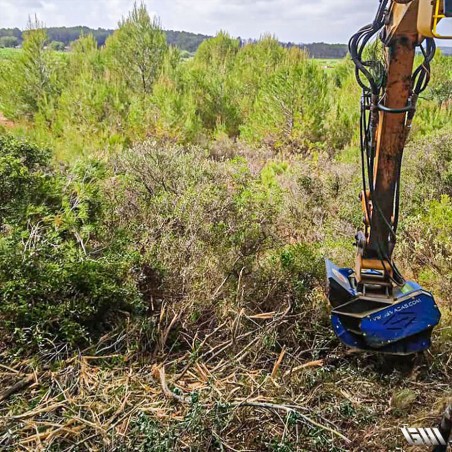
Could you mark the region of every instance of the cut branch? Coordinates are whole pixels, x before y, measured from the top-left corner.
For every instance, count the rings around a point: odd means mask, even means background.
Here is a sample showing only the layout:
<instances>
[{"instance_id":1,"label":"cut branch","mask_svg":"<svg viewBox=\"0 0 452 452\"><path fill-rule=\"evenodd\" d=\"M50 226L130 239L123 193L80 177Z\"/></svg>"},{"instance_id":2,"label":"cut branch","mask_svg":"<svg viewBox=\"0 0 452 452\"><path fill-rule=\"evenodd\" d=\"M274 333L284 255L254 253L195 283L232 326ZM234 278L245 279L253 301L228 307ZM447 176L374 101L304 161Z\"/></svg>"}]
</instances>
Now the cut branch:
<instances>
[{"instance_id":1,"label":"cut branch","mask_svg":"<svg viewBox=\"0 0 452 452\"><path fill-rule=\"evenodd\" d=\"M16 393L26 388L35 382L35 376L34 374L30 374L25 378L21 380L11 387L2 393L0 395L0 402L2 402L6 400L11 396Z\"/></svg>"}]
</instances>

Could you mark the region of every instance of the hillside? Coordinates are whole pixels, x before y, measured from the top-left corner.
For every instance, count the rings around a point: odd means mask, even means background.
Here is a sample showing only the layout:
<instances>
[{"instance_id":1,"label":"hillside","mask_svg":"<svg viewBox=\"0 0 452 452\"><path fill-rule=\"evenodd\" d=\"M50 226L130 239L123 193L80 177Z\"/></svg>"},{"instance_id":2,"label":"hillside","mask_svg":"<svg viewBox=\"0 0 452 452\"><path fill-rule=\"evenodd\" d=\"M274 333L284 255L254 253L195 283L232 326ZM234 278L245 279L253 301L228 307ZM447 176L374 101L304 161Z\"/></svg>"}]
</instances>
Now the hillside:
<instances>
[{"instance_id":1,"label":"hillside","mask_svg":"<svg viewBox=\"0 0 452 452\"><path fill-rule=\"evenodd\" d=\"M406 357L346 349L332 330L325 281L325 256L340 265L352 266L357 251L353 243L356 231L362 228L360 142L360 91L350 59L340 60L326 69L297 46L283 45L270 35L245 44L223 32L201 43L192 58L185 59L167 43L166 36L142 5L135 8L103 46L87 34L73 43L71 52L61 53L48 46L49 32L36 26L25 38L20 51L12 49L0 64L0 451L204 451L303 452L408 450L401 426L435 427L452 401L452 271L452 59L439 54L431 64L432 82L420 99L404 158L401 188L401 212L395 259L401 271L434 294L443 316L429 351Z\"/></svg>"}]
</instances>

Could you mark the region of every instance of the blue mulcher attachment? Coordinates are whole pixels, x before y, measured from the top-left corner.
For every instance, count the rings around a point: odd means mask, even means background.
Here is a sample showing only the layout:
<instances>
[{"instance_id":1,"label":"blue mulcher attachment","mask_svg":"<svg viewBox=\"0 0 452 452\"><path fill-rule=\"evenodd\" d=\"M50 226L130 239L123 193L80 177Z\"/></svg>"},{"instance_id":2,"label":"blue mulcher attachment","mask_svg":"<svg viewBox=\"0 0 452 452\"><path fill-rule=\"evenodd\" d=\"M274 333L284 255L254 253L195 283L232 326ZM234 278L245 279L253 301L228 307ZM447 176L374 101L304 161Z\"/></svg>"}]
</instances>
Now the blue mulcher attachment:
<instances>
[{"instance_id":1,"label":"blue mulcher attachment","mask_svg":"<svg viewBox=\"0 0 452 452\"><path fill-rule=\"evenodd\" d=\"M432 330L439 323L441 315L432 295L413 282L408 282L401 288L393 287L390 294L377 294L370 292L366 293L365 289L358 291L352 269L339 268L327 260L326 265L328 284L328 294L330 302L333 307L331 318L335 333L342 342L349 347L364 350L392 354L408 355L423 351L430 347Z\"/></svg>"}]
</instances>

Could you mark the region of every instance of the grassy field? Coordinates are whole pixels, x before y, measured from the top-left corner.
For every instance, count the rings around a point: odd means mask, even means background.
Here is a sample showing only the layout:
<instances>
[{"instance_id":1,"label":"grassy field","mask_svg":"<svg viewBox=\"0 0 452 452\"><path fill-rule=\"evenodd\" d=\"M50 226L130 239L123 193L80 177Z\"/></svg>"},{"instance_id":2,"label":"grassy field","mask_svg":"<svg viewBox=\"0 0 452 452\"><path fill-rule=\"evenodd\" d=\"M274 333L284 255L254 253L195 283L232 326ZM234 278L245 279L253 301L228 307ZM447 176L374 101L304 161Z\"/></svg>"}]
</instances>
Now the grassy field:
<instances>
[{"instance_id":1,"label":"grassy field","mask_svg":"<svg viewBox=\"0 0 452 452\"><path fill-rule=\"evenodd\" d=\"M323 68L333 68L337 66L342 60L343 59L315 59L315 61L319 63Z\"/></svg>"},{"instance_id":2,"label":"grassy field","mask_svg":"<svg viewBox=\"0 0 452 452\"><path fill-rule=\"evenodd\" d=\"M13 58L20 52L20 49L0 48L0 60L7 60Z\"/></svg>"}]
</instances>

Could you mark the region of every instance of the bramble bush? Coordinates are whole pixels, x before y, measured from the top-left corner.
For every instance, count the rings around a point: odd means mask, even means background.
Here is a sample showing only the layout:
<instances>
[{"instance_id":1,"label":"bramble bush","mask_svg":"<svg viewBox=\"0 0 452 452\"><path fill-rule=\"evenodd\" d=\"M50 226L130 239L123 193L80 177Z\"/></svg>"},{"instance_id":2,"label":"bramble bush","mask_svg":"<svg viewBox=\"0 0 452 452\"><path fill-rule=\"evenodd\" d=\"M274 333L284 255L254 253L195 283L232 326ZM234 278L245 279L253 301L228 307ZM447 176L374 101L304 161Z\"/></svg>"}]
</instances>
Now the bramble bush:
<instances>
[{"instance_id":1,"label":"bramble bush","mask_svg":"<svg viewBox=\"0 0 452 452\"><path fill-rule=\"evenodd\" d=\"M109 216L112 229L128 229L131 241L142 251L142 260L151 271L143 274L142 287L146 289L146 301L158 308L163 304L179 319L175 330L192 331L207 323L220 323L234 315L243 308L252 312L265 312L277 310L289 303L295 312L306 312L321 292L313 290L321 285L324 277L324 265L321 245L315 241L316 232L303 235L302 228L316 216L314 203L305 202L302 212L294 213L291 208L310 195L303 191L288 191L292 183L298 185L297 171L312 172L310 166L292 168L288 162L277 160L250 160L244 155L239 154L220 160L198 147L185 147L148 141L119 156L114 165L117 170L117 176L106 189L115 208ZM293 235L299 237L298 244L290 243L287 235L293 226ZM321 308L315 314L324 320L324 312ZM325 193L327 203L333 197ZM300 224L300 215L307 219ZM159 283L155 291L156 276Z\"/></svg>"},{"instance_id":2,"label":"bramble bush","mask_svg":"<svg viewBox=\"0 0 452 452\"><path fill-rule=\"evenodd\" d=\"M419 276L421 283L441 297L448 298L452 287L452 275L450 271L452 267L452 204L451 200L452 192L452 137L450 133L444 132L439 132L417 142L413 142L406 148L405 169L402 175L402 202L400 241L398 252L405 266Z\"/></svg>"}]
</instances>

